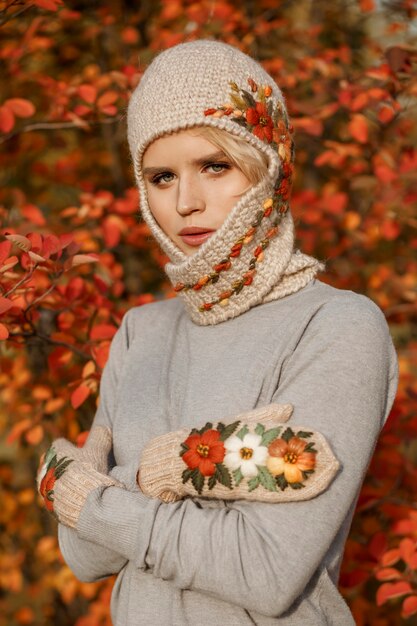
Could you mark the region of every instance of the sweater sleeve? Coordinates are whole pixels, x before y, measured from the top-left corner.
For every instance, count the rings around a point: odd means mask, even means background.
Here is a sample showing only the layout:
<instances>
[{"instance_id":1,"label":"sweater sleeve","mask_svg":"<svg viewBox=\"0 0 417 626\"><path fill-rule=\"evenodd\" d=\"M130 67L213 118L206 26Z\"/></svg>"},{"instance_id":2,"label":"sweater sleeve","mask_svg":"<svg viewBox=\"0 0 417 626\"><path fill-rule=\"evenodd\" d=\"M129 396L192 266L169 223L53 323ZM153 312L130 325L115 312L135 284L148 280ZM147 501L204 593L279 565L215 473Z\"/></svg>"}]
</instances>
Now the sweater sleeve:
<instances>
[{"instance_id":1,"label":"sweater sleeve","mask_svg":"<svg viewBox=\"0 0 417 626\"><path fill-rule=\"evenodd\" d=\"M280 504L240 501L225 503L219 502L213 507L202 507L198 500L188 499L172 504L165 504L145 498L141 493L130 493L115 487L93 491L80 515L78 533L86 540L92 539L123 555L141 569L147 569L156 577L170 581L179 588L196 590L268 616L281 616L301 594L319 566L326 559L338 534L346 529L381 428L390 410L395 394L397 379L396 358L383 314L368 299L358 296L353 298L334 299L325 305L310 319L281 372L272 401L293 403L294 407L293 423L317 429L326 437L341 465L339 473L325 492L310 500Z\"/></svg>"},{"instance_id":2,"label":"sweater sleeve","mask_svg":"<svg viewBox=\"0 0 417 626\"><path fill-rule=\"evenodd\" d=\"M92 582L109 576L118 573L128 560L118 552L88 540L81 539L75 530L59 523L58 528L58 539L61 552L66 562L79 580L86 582ZM100 396L99 405L93 421L93 426L106 426L112 429L112 418L116 402L118 379L122 367L124 356L128 347L127 319L129 314L126 314L119 329L112 340L109 357L103 372L100 385Z\"/></svg>"}]
</instances>

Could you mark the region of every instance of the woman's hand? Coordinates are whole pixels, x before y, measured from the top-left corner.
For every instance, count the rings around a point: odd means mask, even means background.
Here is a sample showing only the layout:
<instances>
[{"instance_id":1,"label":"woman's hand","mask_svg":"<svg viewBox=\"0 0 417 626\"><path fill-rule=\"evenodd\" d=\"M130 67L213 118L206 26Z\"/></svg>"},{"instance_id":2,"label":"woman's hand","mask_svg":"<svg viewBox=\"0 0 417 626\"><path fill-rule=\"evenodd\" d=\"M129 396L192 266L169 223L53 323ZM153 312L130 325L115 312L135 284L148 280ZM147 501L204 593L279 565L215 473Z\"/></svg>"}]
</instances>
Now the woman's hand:
<instances>
[{"instance_id":1,"label":"woman's hand","mask_svg":"<svg viewBox=\"0 0 417 626\"><path fill-rule=\"evenodd\" d=\"M99 426L92 429L87 441L83 448L78 448L63 438L55 440L41 461L41 466L37 477L38 491L44 499L46 508L57 517L58 521L72 528L76 527L79 515L87 497L91 491L101 486L122 486L119 482L107 476L108 468L108 458L112 444L112 437L110 429Z\"/></svg>"}]
</instances>

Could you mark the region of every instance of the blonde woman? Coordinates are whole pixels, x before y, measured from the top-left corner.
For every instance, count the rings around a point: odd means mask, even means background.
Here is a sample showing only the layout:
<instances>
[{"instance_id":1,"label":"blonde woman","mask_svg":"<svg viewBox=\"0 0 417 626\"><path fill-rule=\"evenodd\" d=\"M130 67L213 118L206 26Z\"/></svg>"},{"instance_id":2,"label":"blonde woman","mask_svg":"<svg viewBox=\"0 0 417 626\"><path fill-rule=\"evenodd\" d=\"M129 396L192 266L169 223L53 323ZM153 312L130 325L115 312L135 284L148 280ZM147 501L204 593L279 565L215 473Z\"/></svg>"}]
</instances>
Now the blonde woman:
<instances>
[{"instance_id":1,"label":"blonde woman","mask_svg":"<svg viewBox=\"0 0 417 626\"><path fill-rule=\"evenodd\" d=\"M377 306L364 296L333 288L316 279L322 263L294 249L294 234L289 202L294 156L292 131L281 90L257 62L229 45L204 40L180 45L159 54L149 67L131 98L128 113L128 137L140 195L140 209L154 237L170 259L165 269L179 297L130 309L115 337L101 383L100 403L86 447L79 450L63 439L53 443L39 477L40 490L59 521L59 543L65 559L79 579L90 582L117 573L112 599L112 618L116 626L250 626L354 625L353 618L337 587L341 559L356 500L378 436L393 402L397 380L397 362L385 320Z\"/></svg>"}]
</instances>

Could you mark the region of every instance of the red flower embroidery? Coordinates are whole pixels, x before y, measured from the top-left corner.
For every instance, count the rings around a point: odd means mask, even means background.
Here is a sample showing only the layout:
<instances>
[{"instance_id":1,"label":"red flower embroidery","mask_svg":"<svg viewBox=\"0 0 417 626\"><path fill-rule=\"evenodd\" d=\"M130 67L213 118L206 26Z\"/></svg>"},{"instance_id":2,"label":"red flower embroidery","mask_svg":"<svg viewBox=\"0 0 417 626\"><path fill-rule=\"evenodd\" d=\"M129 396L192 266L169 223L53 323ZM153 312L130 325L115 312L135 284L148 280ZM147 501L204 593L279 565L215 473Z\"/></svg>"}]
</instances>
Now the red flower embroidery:
<instances>
[{"instance_id":1,"label":"red flower embroidery","mask_svg":"<svg viewBox=\"0 0 417 626\"><path fill-rule=\"evenodd\" d=\"M255 108L249 108L246 112L246 118L249 123L255 127L252 130L253 134L263 141L272 142L273 138L273 129L274 127L272 119L268 113L266 105L261 102L255 102Z\"/></svg>"},{"instance_id":2,"label":"red flower embroidery","mask_svg":"<svg viewBox=\"0 0 417 626\"><path fill-rule=\"evenodd\" d=\"M189 436L183 443L190 449L184 453L182 457L184 461L190 469L194 469L198 468L203 476L212 476L215 472L215 465L223 461L225 454L224 442L220 440L220 433L216 430L211 429L201 434L194 434Z\"/></svg>"},{"instance_id":3,"label":"red flower embroidery","mask_svg":"<svg viewBox=\"0 0 417 626\"><path fill-rule=\"evenodd\" d=\"M42 480L40 484L39 490L41 495L44 499L45 505L47 509L51 512L53 512L53 491L56 479L55 472L55 467L50 467Z\"/></svg>"}]
</instances>

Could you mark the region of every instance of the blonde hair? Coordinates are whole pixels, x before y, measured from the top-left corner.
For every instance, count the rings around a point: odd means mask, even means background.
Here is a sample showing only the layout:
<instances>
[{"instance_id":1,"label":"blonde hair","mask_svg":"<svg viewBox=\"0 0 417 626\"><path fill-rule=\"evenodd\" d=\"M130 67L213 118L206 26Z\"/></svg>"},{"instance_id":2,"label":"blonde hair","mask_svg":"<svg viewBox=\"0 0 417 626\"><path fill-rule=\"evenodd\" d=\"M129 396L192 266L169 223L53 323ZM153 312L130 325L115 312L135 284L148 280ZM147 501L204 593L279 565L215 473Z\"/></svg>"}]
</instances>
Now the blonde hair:
<instances>
[{"instance_id":1,"label":"blonde hair","mask_svg":"<svg viewBox=\"0 0 417 626\"><path fill-rule=\"evenodd\" d=\"M203 137L222 150L235 166L240 169L254 186L266 176L268 169L268 158L266 154L249 143L242 138L234 135L225 130L207 126L197 127L198 135Z\"/></svg>"}]
</instances>

